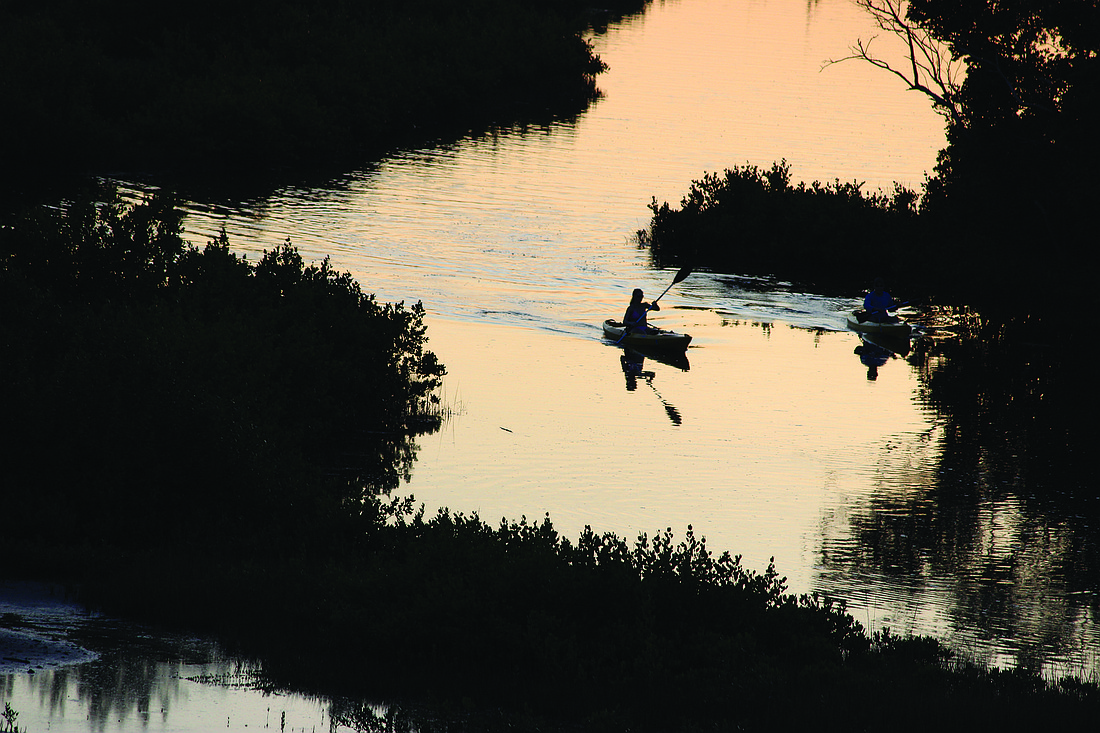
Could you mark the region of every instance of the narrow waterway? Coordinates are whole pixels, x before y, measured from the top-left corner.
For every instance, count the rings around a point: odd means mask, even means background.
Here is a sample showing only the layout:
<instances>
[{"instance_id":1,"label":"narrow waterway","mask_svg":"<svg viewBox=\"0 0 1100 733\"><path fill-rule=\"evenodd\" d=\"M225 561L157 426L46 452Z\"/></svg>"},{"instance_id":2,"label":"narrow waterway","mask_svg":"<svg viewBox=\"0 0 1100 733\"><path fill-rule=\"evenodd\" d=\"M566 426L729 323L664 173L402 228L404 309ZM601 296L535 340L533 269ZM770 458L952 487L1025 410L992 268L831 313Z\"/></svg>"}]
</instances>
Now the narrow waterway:
<instances>
[{"instance_id":1,"label":"narrow waterway","mask_svg":"<svg viewBox=\"0 0 1100 733\"><path fill-rule=\"evenodd\" d=\"M629 537L692 525L713 550L743 555L744 565L761 571L772 557L793 592L824 592L844 600L868 628L936 635L963 653L990 663L1089 673L1096 663L1095 588L1042 569L1052 555L1071 565L1080 527L1028 513L1026 485L990 492L964 507L942 501L945 486L986 488L981 477L952 477L950 421L927 401L919 359L885 354L876 362L842 316L860 297L831 298L729 273L696 272L669 291L654 322L695 336L685 362L644 361L639 374L626 373L622 350L601 339L600 321L621 314L634 286L655 297L672 282L673 272L653 271L632 236L648 222L650 198L675 203L704 172L787 159L795 181L863 181L866 190L919 186L944 142L942 121L922 98L889 75L854 62L822 66L878 31L848 0L684 0L660 3L592 38L611 70L598 81L605 95L581 116L536 129L502 130L424 149L404 151L322 186L289 187L261 200L188 202L187 237L200 245L224 227L234 248L252 257L289 239L309 261L327 257L383 300L425 303L431 347L448 367L444 399L452 414L440 432L421 438L411 479L400 489L428 507L476 513L489 522L548 514L560 532L574 538L584 526ZM178 690L163 715L126 713L96 718L88 686L11 671L0 686L32 730L168 730L203 730L212 719L227 727L259 721L264 704L251 689L210 717L187 681L204 680L202 671L181 668L163 673ZM952 546L950 564L927 548L944 545L941 524L964 514L970 539ZM326 725L323 705L305 700L300 730ZM950 339L951 329L939 329L928 338Z\"/></svg>"},{"instance_id":2,"label":"narrow waterway","mask_svg":"<svg viewBox=\"0 0 1100 733\"><path fill-rule=\"evenodd\" d=\"M652 375L628 391L617 350L602 342L599 323L621 313L635 285L655 297L668 286L674 273L653 271L633 235L648 223L650 200L678 202L696 177L728 166L788 160L794 180L863 180L866 190L890 189L895 181L917 188L944 142L942 121L923 99L865 64L824 64L876 29L868 17L846 0L823 2L697 0L658 4L592 38L611 70L599 80L604 96L584 114L537 129L499 131L436 147L402 152L323 187L288 188L255 203L192 203L187 228L199 243L224 227L236 249L257 254L290 239L309 260L327 256L384 300L424 301L432 347L449 368L445 398L455 414L440 434L424 438L408 491L431 510L477 511L488 520L549 515L567 537L588 525L628 537L691 524L717 549L740 553L751 567L763 568L773 556L795 592L813 591L823 528L878 478L901 490L931 482L937 420L916 401L917 374L897 359L870 381L842 316L858 300L828 298L726 273L695 273L664 297L660 325L694 334L688 370L664 364L645 365Z\"/></svg>"}]
</instances>

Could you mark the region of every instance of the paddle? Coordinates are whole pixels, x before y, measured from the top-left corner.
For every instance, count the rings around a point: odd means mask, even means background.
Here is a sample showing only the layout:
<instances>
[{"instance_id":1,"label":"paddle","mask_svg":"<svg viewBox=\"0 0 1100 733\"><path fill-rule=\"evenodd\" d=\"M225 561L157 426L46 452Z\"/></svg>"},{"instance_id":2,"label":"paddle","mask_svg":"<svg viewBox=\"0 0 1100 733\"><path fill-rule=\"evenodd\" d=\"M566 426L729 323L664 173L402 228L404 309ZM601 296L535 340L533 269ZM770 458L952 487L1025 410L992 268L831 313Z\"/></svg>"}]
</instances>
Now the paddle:
<instances>
[{"instance_id":1,"label":"paddle","mask_svg":"<svg viewBox=\"0 0 1100 733\"><path fill-rule=\"evenodd\" d=\"M670 290L672 286L681 282L690 275L692 270L690 266L684 266L678 270L672 282L649 306L650 309ZM618 344L629 334L629 326L624 322L624 328L623 333L615 343Z\"/></svg>"},{"instance_id":2,"label":"paddle","mask_svg":"<svg viewBox=\"0 0 1100 733\"><path fill-rule=\"evenodd\" d=\"M665 400L661 394L652 383L653 377L651 372L649 376L643 378L658 397L662 403L669 417L673 424L678 426L682 424L682 418L679 412L675 407Z\"/></svg>"},{"instance_id":3,"label":"paddle","mask_svg":"<svg viewBox=\"0 0 1100 733\"><path fill-rule=\"evenodd\" d=\"M684 266L678 271L671 284L663 291L661 295L656 298L651 305L656 304L659 299L670 290L672 286L681 282L687 278L691 273L691 266Z\"/></svg>"}]
</instances>

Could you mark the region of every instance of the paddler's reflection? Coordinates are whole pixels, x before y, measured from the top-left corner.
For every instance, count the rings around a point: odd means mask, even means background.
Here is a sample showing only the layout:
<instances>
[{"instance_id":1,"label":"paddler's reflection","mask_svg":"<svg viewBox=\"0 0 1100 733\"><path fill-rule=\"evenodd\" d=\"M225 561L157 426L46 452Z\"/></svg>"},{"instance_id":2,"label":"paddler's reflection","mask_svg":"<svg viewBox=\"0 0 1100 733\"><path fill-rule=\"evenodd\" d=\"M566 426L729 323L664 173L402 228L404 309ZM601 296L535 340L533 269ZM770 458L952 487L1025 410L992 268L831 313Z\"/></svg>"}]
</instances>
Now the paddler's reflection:
<instances>
[{"instance_id":1,"label":"paddler's reflection","mask_svg":"<svg viewBox=\"0 0 1100 733\"><path fill-rule=\"evenodd\" d=\"M867 379L873 381L877 379L879 368L893 358L903 358L909 354L912 345L908 335L900 338L881 334L860 334L861 343L854 349L854 353L859 356L862 364L867 367Z\"/></svg>"},{"instance_id":2,"label":"paddler's reflection","mask_svg":"<svg viewBox=\"0 0 1100 733\"><path fill-rule=\"evenodd\" d=\"M632 392L637 389L638 378L642 378L658 397L661 401L669 418L673 424L678 426L682 424L682 418L678 410L664 399L653 384L655 372L643 370L645 357L641 354L631 349L625 349L619 358L626 382L626 390Z\"/></svg>"},{"instance_id":3,"label":"paddler's reflection","mask_svg":"<svg viewBox=\"0 0 1100 733\"><path fill-rule=\"evenodd\" d=\"M887 363L893 354L888 350L866 340L862 340L860 345L855 348L854 353L858 355L862 364L867 367L867 378L870 382L876 380L878 375L878 368Z\"/></svg>"},{"instance_id":4,"label":"paddler's reflection","mask_svg":"<svg viewBox=\"0 0 1100 733\"><path fill-rule=\"evenodd\" d=\"M655 373L651 371L648 372L643 370L644 364L644 356L632 350L625 350L620 357L621 366L626 380L626 389L629 391L635 391L637 387L637 378L652 379Z\"/></svg>"}]
</instances>

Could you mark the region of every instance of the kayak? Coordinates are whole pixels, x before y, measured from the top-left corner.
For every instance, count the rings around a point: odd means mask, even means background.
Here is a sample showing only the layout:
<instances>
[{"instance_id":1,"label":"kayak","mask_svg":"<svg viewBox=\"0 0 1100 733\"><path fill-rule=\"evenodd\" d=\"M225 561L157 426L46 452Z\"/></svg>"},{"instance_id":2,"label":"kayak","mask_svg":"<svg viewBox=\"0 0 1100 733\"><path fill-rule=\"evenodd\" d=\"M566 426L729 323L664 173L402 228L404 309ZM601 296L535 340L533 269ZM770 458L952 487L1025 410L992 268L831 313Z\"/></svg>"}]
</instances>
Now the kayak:
<instances>
[{"instance_id":1,"label":"kayak","mask_svg":"<svg viewBox=\"0 0 1100 733\"><path fill-rule=\"evenodd\" d=\"M912 330L910 324L900 320L892 323L880 323L868 320L861 321L859 317L864 311L858 310L847 314L847 324L850 329L864 333L884 335L897 338L903 338L908 337Z\"/></svg>"},{"instance_id":2,"label":"kayak","mask_svg":"<svg viewBox=\"0 0 1100 733\"><path fill-rule=\"evenodd\" d=\"M605 337L620 344L641 350L668 351L681 351L686 350L692 338L689 334L684 334L650 327L650 331L643 333L630 333L623 337L624 327L622 322L609 319L603 322L603 332Z\"/></svg>"},{"instance_id":3,"label":"kayak","mask_svg":"<svg viewBox=\"0 0 1100 733\"><path fill-rule=\"evenodd\" d=\"M692 338L689 334L684 334L650 327L650 331L643 333L634 332L623 336L624 328L622 322L609 319L603 322L603 332L605 337L619 344L644 351L649 350L662 352L686 350Z\"/></svg>"}]
</instances>

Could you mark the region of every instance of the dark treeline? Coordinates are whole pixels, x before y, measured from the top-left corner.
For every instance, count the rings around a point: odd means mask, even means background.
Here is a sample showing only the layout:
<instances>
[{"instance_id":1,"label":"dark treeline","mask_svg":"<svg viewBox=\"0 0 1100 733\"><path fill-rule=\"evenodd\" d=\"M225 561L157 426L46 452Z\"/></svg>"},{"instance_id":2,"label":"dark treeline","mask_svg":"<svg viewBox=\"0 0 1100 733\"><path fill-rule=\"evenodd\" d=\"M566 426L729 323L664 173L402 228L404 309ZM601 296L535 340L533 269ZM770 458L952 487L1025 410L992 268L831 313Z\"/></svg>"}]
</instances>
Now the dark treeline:
<instances>
[{"instance_id":1,"label":"dark treeline","mask_svg":"<svg viewBox=\"0 0 1100 733\"><path fill-rule=\"evenodd\" d=\"M966 62L965 80L952 86L947 96L947 146L941 153L923 205L935 220L940 217L956 241L992 260L1010 258L1020 270L1074 271L1095 246L1081 237L1082 225L1097 194L1100 147L1094 132L1100 112L1100 9L1094 0L1068 0L1056 3L996 2L989 0L911 0L907 22L945 46L952 57ZM1019 250L1021 246L1036 249L1037 253Z\"/></svg>"},{"instance_id":2,"label":"dark treeline","mask_svg":"<svg viewBox=\"0 0 1100 733\"><path fill-rule=\"evenodd\" d=\"M6 101L0 131L8 174L40 175L45 172L172 171L210 175L351 164L403 142L418 142L493 122L510 123L525 116L545 117L550 109L581 108L595 93L594 78L605 66L579 35L587 22L584 3L573 0L475 0L459 4L430 0L394 3L361 0L199 0L187 3L147 3L123 0L89 3L76 0L49 0L37 3L0 3L0 97ZM626 10L640 10L642 1L611 4Z\"/></svg>"}]
</instances>

